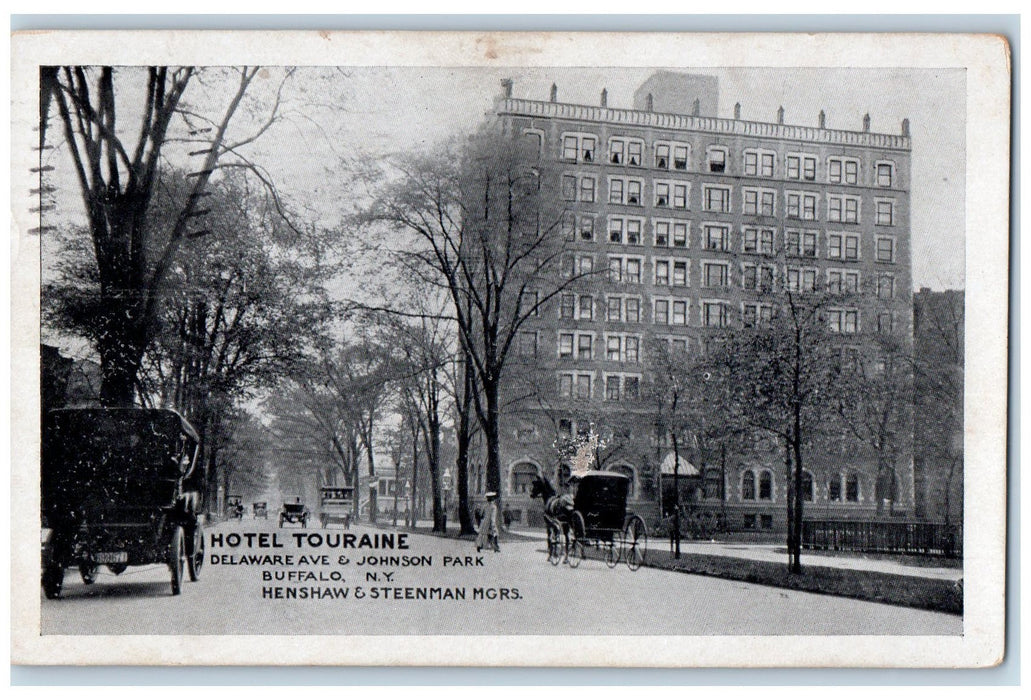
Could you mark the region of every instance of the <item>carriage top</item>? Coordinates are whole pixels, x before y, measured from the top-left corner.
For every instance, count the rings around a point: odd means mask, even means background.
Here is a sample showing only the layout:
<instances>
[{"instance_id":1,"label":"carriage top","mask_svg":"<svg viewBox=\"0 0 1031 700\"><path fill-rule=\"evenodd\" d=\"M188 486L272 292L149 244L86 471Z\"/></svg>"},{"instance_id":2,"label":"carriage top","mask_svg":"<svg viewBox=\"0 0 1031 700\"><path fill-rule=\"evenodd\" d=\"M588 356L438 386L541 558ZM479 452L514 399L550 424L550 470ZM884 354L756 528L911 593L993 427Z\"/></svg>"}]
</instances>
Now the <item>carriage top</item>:
<instances>
[{"instance_id":1,"label":"carriage top","mask_svg":"<svg viewBox=\"0 0 1031 700\"><path fill-rule=\"evenodd\" d=\"M580 476L574 500L574 508L585 516L589 530L598 527L619 529L623 528L630 482L626 475L616 472L591 470Z\"/></svg>"}]
</instances>

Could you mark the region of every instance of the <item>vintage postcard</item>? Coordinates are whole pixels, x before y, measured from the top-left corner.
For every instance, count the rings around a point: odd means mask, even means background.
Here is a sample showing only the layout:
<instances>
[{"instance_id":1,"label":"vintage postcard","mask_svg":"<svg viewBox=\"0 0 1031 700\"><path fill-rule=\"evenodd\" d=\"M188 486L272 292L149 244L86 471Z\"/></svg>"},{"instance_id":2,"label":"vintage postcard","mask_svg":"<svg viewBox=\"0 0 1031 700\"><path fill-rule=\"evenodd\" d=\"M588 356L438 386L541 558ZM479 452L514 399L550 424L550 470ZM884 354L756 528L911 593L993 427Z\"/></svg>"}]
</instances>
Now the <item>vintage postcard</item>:
<instances>
[{"instance_id":1,"label":"vintage postcard","mask_svg":"<svg viewBox=\"0 0 1031 700\"><path fill-rule=\"evenodd\" d=\"M18 664L203 664L982 667L1000 663L1004 652L1010 59L1005 39L984 35L115 32L45 32L14 35L12 101L13 449L12 662Z\"/></svg>"}]
</instances>

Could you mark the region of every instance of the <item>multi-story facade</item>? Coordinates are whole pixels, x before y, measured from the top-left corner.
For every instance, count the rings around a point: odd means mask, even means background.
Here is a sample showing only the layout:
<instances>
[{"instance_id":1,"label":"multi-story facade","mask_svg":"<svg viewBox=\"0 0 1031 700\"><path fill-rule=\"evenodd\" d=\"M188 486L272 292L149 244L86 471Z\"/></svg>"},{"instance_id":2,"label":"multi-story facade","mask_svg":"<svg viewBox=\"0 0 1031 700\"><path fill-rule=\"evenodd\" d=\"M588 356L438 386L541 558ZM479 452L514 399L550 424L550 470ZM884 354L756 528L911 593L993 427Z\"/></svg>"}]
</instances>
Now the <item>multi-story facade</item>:
<instances>
[{"instance_id":1,"label":"multi-story facade","mask_svg":"<svg viewBox=\"0 0 1031 700\"><path fill-rule=\"evenodd\" d=\"M632 507L658 518L664 486L674 463L668 443L653 430L654 416L641 391L648 374L646 346L662 339L673 353L701 354L708 329L761 323L773 313L773 286L840 292L842 305L827 309L828 324L846 342L874 329L912 337L910 242L910 141L907 122L898 134L872 133L868 114L857 131L824 128L822 112L817 127L785 125L782 109L774 123L750 121L715 116L715 79L659 73L638 89L633 110L609 107L603 91L600 106L560 103L553 86L550 101L513 98L510 84L495 106L497 125L506 135L530 138L558 180L543 184L559 192L565 208L561 231L569 242L562 273L576 280L523 328L517 352L554 377L554 392L521 411L511 409L502 426L502 478L506 498L521 520L534 520L527 493L530 480L539 472L561 482L563 466L553 443L592 424L605 440L620 445L604 466L632 476ZM774 448L720 457L719 464L689 448L677 472L690 478L691 500L717 510L731 529L783 529L787 490L783 463ZM812 455L804 486L813 517L867 517L878 512L877 459L844 444L835 454ZM909 451L897 470L891 510L904 512L912 506L912 459ZM474 473L473 490L484 480Z\"/></svg>"}]
</instances>

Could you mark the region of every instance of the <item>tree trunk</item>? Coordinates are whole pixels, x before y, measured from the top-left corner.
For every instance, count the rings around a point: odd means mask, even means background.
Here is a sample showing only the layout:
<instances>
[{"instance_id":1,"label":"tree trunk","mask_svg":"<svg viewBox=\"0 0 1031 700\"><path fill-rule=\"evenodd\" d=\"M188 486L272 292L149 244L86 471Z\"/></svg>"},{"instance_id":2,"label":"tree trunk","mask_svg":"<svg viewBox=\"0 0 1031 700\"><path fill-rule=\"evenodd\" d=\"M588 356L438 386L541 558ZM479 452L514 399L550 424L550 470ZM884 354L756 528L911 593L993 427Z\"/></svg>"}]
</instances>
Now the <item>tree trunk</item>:
<instances>
[{"instance_id":1,"label":"tree trunk","mask_svg":"<svg viewBox=\"0 0 1031 700\"><path fill-rule=\"evenodd\" d=\"M500 412L499 407L499 389L497 381L492 381L483 387L487 406L487 419L485 427L487 450L486 481L486 490L497 493L497 507L500 513L502 506L501 473L499 435Z\"/></svg>"},{"instance_id":2,"label":"tree trunk","mask_svg":"<svg viewBox=\"0 0 1031 700\"><path fill-rule=\"evenodd\" d=\"M463 368L463 397L458 409L458 422L456 428L457 454L456 459L456 470L458 501L458 516L461 535L471 535L476 533L475 527L469 506L469 449L471 441L471 417L473 382L473 367L467 358Z\"/></svg>"},{"instance_id":3,"label":"tree trunk","mask_svg":"<svg viewBox=\"0 0 1031 700\"><path fill-rule=\"evenodd\" d=\"M804 502L803 477L803 468L801 448L801 421L800 410L796 409L794 420L793 450L794 454L794 508L793 519L794 523L793 532L794 537L793 550L794 560L790 571L795 574L801 574L802 570L801 561L802 527Z\"/></svg>"}]
</instances>

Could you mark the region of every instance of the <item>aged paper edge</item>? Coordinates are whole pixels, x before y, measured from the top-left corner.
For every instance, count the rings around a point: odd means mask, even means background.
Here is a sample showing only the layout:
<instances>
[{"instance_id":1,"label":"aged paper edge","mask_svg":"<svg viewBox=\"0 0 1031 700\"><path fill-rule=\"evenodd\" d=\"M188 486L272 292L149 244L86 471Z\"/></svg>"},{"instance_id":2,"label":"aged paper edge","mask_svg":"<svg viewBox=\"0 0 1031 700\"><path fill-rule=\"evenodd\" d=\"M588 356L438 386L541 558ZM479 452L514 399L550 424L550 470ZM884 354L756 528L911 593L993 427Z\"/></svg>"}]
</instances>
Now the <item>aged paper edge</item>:
<instances>
[{"instance_id":1,"label":"aged paper edge","mask_svg":"<svg viewBox=\"0 0 1031 700\"><path fill-rule=\"evenodd\" d=\"M12 206L12 376L19 379L12 396L12 435L18 436L12 455L12 662L17 664L324 665L554 666L901 667L984 667L1000 662L1004 652L1006 531L1006 419L1009 183L1010 53L1004 38L989 35L875 34L608 34L602 43L592 34L469 32L40 32L15 34L12 39L12 203L24 201L25 175L33 165L32 128L38 118L38 66L49 64L299 65L572 66L906 68L965 68L967 72L966 326L968 354L966 358L965 599L964 634L958 637L854 636L662 636L318 636L264 636L40 636L38 536L39 245L28 231L36 224L27 210Z\"/></svg>"}]
</instances>

